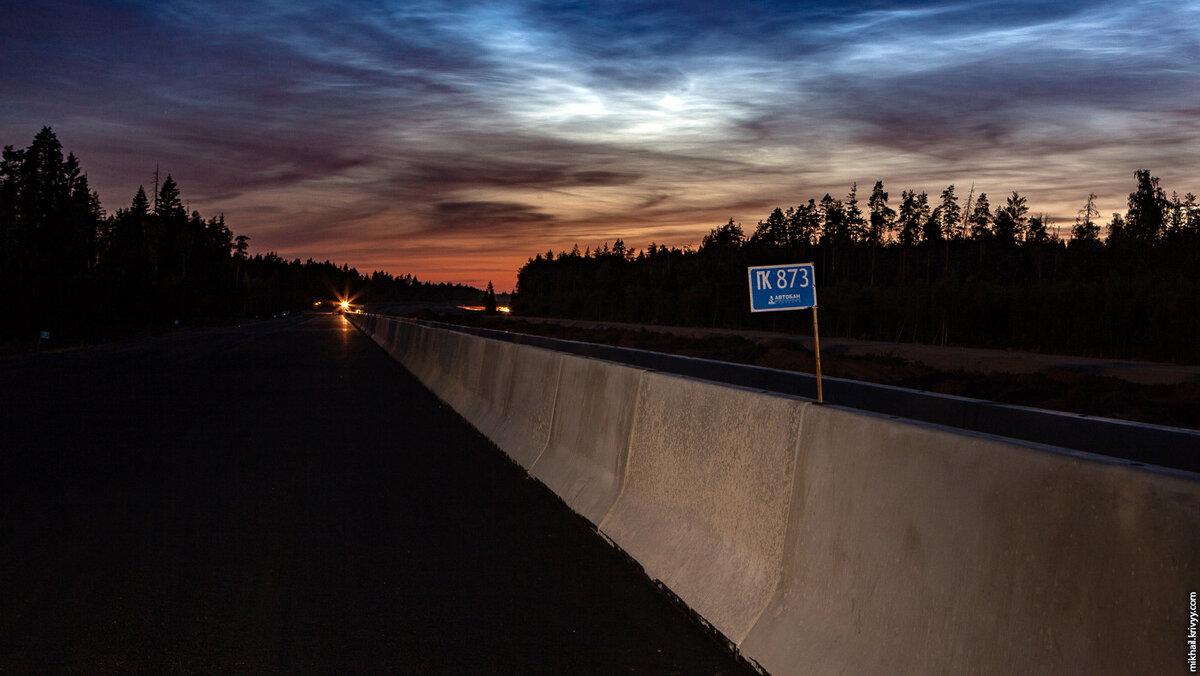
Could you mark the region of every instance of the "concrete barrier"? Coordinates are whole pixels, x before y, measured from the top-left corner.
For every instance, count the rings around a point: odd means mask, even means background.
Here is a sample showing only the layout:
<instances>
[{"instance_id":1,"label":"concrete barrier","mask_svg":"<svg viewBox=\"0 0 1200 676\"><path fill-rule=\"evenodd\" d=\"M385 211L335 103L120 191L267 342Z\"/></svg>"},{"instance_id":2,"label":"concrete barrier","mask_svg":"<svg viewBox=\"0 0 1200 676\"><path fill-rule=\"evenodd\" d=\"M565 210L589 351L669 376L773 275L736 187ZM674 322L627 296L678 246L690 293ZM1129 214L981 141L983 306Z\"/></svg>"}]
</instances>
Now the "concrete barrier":
<instances>
[{"instance_id":1,"label":"concrete barrier","mask_svg":"<svg viewBox=\"0 0 1200 676\"><path fill-rule=\"evenodd\" d=\"M803 402L799 400L668 375L647 372L640 380L624 487L615 505L599 526L603 532L642 564L648 575L662 582L735 644L742 640L770 598L781 575L785 530Z\"/></svg>"},{"instance_id":2,"label":"concrete barrier","mask_svg":"<svg viewBox=\"0 0 1200 676\"><path fill-rule=\"evenodd\" d=\"M558 394L562 356L552 351L492 341L505 348L515 348L514 362L508 398L503 407L503 417L495 433L489 435L496 444L527 470L533 466L548 442Z\"/></svg>"},{"instance_id":3,"label":"concrete barrier","mask_svg":"<svg viewBox=\"0 0 1200 676\"><path fill-rule=\"evenodd\" d=\"M384 342L383 338L379 330L379 324L384 321L373 315L352 319L346 318L350 323L365 333L377 343L383 346Z\"/></svg>"},{"instance_id":4,"label":"concrete barrier","mask_svg":"<svg viewBox=\"0 0 1200 676\"><path fill-rule=\"evenodd\" d=\"M614 504L624 483L625 468L642 370L586 358L562 355L560 384L547 446L529 472L552 489L574 510L598 525Z\"/></svg>"},{"instance_id":5,"label":"concrete barrier","mask_svg":"<svg viewBox=\"0 0 1200 676\"><path fill-rule=\"evenodd\" d=\"M1000 404L992 402L836 378L827 376L824 380L825 402L857 409L1043 444L1047 444L1200 473L1200 431L1174 428ZM642 368L808 398L817 397L814 375L619 347L469 327L456 327L465 332L515 343L617 362Z\"/></svg>"},{"instance_id":6,"label":"concrete barrier","mask_svg":"<svg viewBox=\"0 0 1200 676\"><path fill-rule=\"evenodd\" d=\"M428 386L429 379L436 360L431 358L431 348L427 345L428 337L433 331L429 328L414 324L392 321L393 324L406 324L408 329L401 329L397 334L397 343L390 352L394 356L398 356L399 361L420 380Z\"/></svg>"},{"instance_id":7,"label":"concrete barrier","mask_svg":"<svg viewBox=\"0 0 1200 676\"><path fill-rule=\"evenodd\" d=\"M425 384L441 398L452 405L464 398L462 391L466 388L461 381L466 372L466 361L469 357L468 346L477 341L469 341L460 333L449 331L430 331L427 336L426 344L423 348L428 356L432 358L432 367L429 372L429 381Z\"/></svg>"},{"instance_id":8,"label":"concrete barrier","mask_svg":"<svg viewBox=\"0 0 1200 676\"><path fill-rule=\"evenodd\" d=\"M1200 582L1200 475L1127 462L810 402L413 324L354 319L433 390L635 559L746 654L773 674L931 673L940 674L1174 673L1185 669L1188 595Z\"/></svg>"},{"instance_id":9,"label":"concrete barrier","mask_svg":"<svg viewBox=\"0 0 1200 676\"><path fill-rule=\"evenodd\" d=\"M426 328L418 346L426 354L427 366L422 366L420 356L412 356L416 366L414 371L427 387L482 433L492 438L501 427L507 413L517 346L476 338L453 332Z\"/></svg>"},{"instance_id":10,"label":"concrete barrier","mask_svg":"<svg viewBox=\"0 0 1200 676\"><path fill-rule=\"evenodd\" d=\"M1200 580L1200 487L1194 475L1151 472L1120 463L833 408L812 406L805 417L790 514L783 582L741 648L773 674L847 674L896 673L949 674L1176 673L1182 671L1186 595Z\"/></svg>"},{"instance_id":11,"label":"concrete barrier","mask_svg":"<svg viewBox=\"0 0 1200 676\"><path fill-rule=\"evenodd\" d=\"M380 332L384 339L382 344L391 356L402 364L406 364L405 349L412 344L411 334L414 329L412 325L405 323L384 321L376 330Z\"/></svg>"},{"instance_id":12,"label":"concrete barrier","mask_svg":"<svg viewBox=\"0 0 1200 676\"><path fill-rule=\"evenodd\" d=\"M352 315L352 320L406 366L427 387L526 469L532 466L547 444L552 420L562 356L555 352L369 315Z\"/></svg>"},{"instance_id":13,"label":"concrete barrier","mask_svg":"<svg viewBox=\"0 0 1200 676\"><path fill-rule=\"evenodd\" d=\"M413 343L413 335L417 327L409 323L399 322L386 322L387 326L386 331L388 350L390 355L402 364L406 364L410 360L408 351Z\"/></svg>"}]
</instances>

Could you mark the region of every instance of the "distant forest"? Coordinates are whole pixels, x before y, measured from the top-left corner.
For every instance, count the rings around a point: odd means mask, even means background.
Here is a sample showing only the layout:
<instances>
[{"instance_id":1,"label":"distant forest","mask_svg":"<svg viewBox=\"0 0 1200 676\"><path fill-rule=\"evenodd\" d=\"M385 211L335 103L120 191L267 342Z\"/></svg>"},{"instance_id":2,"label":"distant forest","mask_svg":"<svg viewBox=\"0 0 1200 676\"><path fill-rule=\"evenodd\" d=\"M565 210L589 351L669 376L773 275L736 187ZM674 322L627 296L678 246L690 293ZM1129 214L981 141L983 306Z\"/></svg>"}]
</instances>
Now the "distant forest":
<instances>
[{"instance_id":1,"label":"distant forest","mask_svg":"<svg viewBox=\"0 0 1200 676\"><path fill-rule=\"evenodd\" d=\"M274 253L247 255L249 236L233 234L222 215L205 219L196 211L186 212L179 187L169 173L148 195L144 187L138 187L129 206L107 215L74 154L66 155L52 130L46 126L22 151L6 145L0 164L0 285L1 339L23 339L44 330L86 332L105 327L147 326L166 321L194 318L214 319L264 316L311 307L315 301L354 296L356 301L420 300L482 302L483 292L470 286L424 283L409 275L397 277L378 271L367 277L351 267L325 262L285 260Z\"/></svg>"},{"instance_id":2,"label":"distant forest","mask_svg":"<svg viewBox=\"0 0 1200 676\"><path fill-rule=\"evenodd\" d=\"M894 208L881 181L876 183L863 206L855 184L843 200L828 196L793 207L775 209L747 235L732 219L704 237L697 251L652 244L636 253L619 240L596 250L538 254L520 269L513 313L585 319L774 330L812 334L810 311L750 314L747 266L811 261L816 265L820 331L824 335L890 341L1000 348L1200 364L1200 208L1193 193L1168 197L1150 171L1138 170L1125 214L1115 213L1103 227L1093 194L1084 199L1068 239L1051 232L1045 215L1032 215L1025 197L1013 192L994 207L986 193L969 192L963 201L952 184L933 200L926 192L904 191Z\"/></svg>"}]
</instances>

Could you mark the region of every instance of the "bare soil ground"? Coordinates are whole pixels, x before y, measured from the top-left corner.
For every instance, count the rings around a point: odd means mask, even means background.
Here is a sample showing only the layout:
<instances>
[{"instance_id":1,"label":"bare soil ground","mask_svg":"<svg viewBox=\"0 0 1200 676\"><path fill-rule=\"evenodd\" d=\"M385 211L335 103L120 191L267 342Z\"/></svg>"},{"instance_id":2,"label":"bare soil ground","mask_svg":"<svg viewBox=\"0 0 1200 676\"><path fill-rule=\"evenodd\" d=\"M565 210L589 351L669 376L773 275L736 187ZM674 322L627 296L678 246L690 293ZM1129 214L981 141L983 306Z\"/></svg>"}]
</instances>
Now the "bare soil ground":
<instances>
[{"instance_id":1,"label":"bare soil ground","mask_svg":"<svg viewBox=\"0 0 1200 676\"><path fill-rule=\"evenodd\" d=\"M915 359L881 355L855 355L822 351L822 375L1040 408L1200 430L1200 381L1186 377L1170 384L1143 384L1112 376L1091 373L1068 364L1060 366L1049 365L1034 373L1003 373L982 364L976 369L946 368ZM815 355L801 342L788 337L726 332L703 335L683 335L655 327L561 325L544 321L527 321L516 317L475 315L431 316L427 312L424 318L571 340L600 343L808 373L815 372Z\"/></svg>"}]
</instances>

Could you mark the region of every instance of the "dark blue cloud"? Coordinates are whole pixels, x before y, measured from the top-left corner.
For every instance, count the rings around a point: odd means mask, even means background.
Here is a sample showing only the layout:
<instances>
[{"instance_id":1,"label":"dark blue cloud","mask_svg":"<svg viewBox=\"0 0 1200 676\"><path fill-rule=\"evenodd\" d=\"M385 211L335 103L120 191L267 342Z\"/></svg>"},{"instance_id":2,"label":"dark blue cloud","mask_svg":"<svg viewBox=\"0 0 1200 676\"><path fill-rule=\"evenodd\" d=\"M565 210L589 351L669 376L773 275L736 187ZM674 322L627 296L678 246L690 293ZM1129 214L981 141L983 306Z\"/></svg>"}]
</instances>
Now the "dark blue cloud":
<instances>
[{"instance_id":1,"label":"dark blue cloud","mask_svg":"<svg viewBox=\"0 0 1200 676\"><path fill-rule=\"evenodd\" d=\"M687 244L730 216L753 223L771 209L881 179L894 188L929 189L973 182L994 193L1027 190L1036 209L1069 218L1089 190L1100 194L1104 210L1120 209L1133 169L1148 165L1179 191L1200 189L1196 93L1200 83L1200 6L1195 2L953 2L759 3L706 1L566 3L514 0L491 3L422 0L399 2L237 2L222 0L21 3L2 0L0 30L0 143L23 145L46 123L80 156L109 209L124 204L157 164L174 173L197 209L226 212L235 228L255 235L254 244L302 257L368 256L351 264L415 269L424 276L465 268L453 251L495 251L491 270L517 267L530 252L620 237Z\"/></svg>"}]
</instances>

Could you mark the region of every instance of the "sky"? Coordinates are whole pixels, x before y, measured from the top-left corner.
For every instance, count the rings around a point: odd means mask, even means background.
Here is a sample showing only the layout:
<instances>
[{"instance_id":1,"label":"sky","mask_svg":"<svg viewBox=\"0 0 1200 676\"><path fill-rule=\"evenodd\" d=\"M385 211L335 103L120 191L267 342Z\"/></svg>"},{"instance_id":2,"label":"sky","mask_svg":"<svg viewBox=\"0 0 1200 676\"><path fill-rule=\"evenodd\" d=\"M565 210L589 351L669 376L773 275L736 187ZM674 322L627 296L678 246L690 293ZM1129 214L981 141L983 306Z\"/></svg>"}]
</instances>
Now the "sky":
<instances>
[{"instance_id":1,"label":"sky","mask_svg":"<svg viewBox=\"0 0 1200 676\"><path fill-rule=\"evenodd\" d=\"M544 3L530 0L362 2L199 0L140 2L0 1L0 144L24 147L47 124L80 161L109 212L128 205L139 185L153 187L155 167L174 176L190 208L207 217L223 213L233 232L250 236L250 252L346 263L361 270L511 289L519 267L536 253L615 242L695 247L704 234L732 218L749 231L774 208L847 193L855 182L862 201L880 179L896 207L903 189L987 193L994 207L1014 190L1027 197L1032 211L1068 227L1092 192L1103 215L1125 210L1137 169L1150 169L1168 192L1200 192L1200 2L1119 1L782 3L685 1Z\"/></svg>"}]
</instances>

